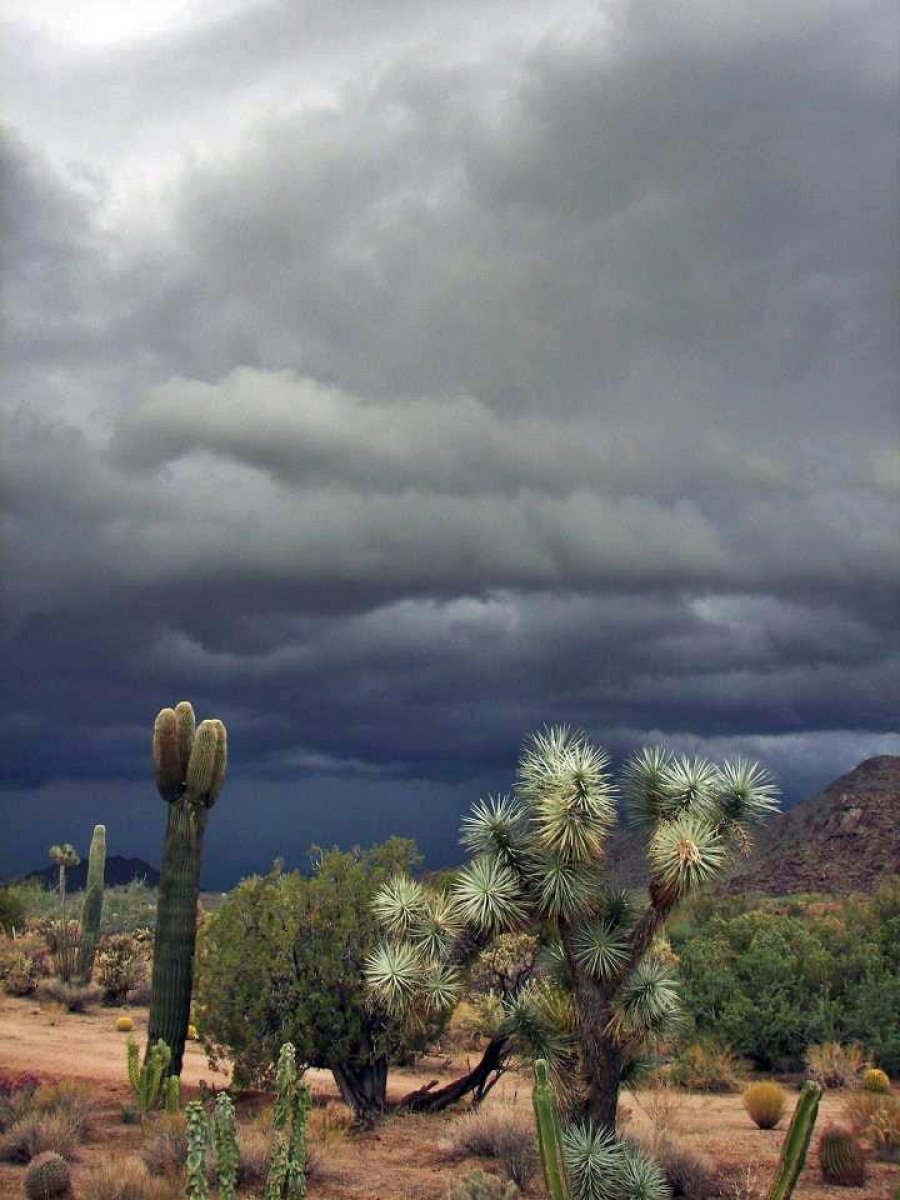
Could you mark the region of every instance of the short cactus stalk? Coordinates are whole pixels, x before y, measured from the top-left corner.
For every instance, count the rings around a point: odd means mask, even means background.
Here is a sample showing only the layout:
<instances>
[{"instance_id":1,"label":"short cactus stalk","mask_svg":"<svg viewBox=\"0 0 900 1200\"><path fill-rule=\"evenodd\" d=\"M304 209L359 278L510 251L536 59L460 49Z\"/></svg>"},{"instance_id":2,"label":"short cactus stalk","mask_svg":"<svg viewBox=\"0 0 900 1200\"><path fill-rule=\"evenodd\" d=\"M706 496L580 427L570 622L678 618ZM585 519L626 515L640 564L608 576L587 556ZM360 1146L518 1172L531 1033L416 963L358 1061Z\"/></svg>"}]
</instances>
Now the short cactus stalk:
<instances>
[{"instance_id":1,"label":"short cactus stalk","mask_svg":"<svg viewBox=\"0 0 900 1200\"><path fill-rule=\"evenodd\" d=\"M207 1200L208 1195L207 1182L206 1151L208 1139L208 1127L201 1101L190 1101L185 1108L185 1114L187 1131L186 1194L189 1200Z\"/></svg>"},{"instance_id":2,"label":"short cactus stalk","mask_svg":"<svg viewBox=\"0 0 900 1200\"><path fill-rule=\"evenodd\" d=\"M562 1153L560 1125L554 1096L548 1079L547 1062L543 1059L537 1059L533 1065L534 1084L532 1096L535 1115L539 1149L548 1200L568 1200L569 1195Z\"/></svg>"},{"instance_id":3,"label":"short cactus stalk","mask_svg":"<svg viewBox=\"0 0 900 1200\"><path fill-rule=\"evenodd\" d=\"M129 1037L127 1044L127 1064L129 1081L135 1097L136 1105L142 1121L163 1097L169 1109L171 1085L164 1083L165 1075L171 1056L169 1048L163 1040L158 1040L150 1049L142 1065L139 1061L139 1048L133 1038ZM176 1111L178 1091L174 1090Z\"/></svg>"},{"instance_id":4,"label":"short cactus stalk","mask_svg":"<svg viewBox=\"0 0 900 1200\"><path fill-rule=\"evenodd\" d=\"M212 1132L218 1183L218 1200L236 1200L237 1192L237 1173L239 1160L236 1137L235 1108L230 1096L223 1092L216 1099L213 1115Z\"/></svg>"},{"instance_id":5,"label":"short cactus stalk","mask_svg":"<svg viewBox=\"0 0 900 1200\"><path fill-rule=\"evenodd\" d=\"M169 805L162 860L152 978L148 1046L160 1037L171 1047L170 1074L180 1075L190 1011L203 839L209 812L216 800L224 780L227 763L226 729L220 720L207 720L196 725L192 706L184 700L173 708L163 708L156 718L153 736L154 773L159 794Z\"/></svg>"},{"instance_id":6,"label":"short cactus stalk","mask_svg":"<svg viewBox=\"0 0 900 1200\"><path fill-rule=\"evenodd\" d=\"M106 851L106 827L99 823L94 828L90 848L86 887L82 913L81 938L76 974L76 979L84 985L90 980L100 929L104 897L104 882Z\"/></svg>"},{"instance_id":7,"label":"short cactus stalk","mask_svg":"<svg viewBox=\"0 0 900 1200\"><path fill-rule=\"evenodd\" d=\"M60 1197L68 1197L71 1193L71 1181L69 1168L66 1160L56 1152L49 1151L37 1155L29 1164L25 1174L24 1189L27 1200L53 1200Z\"/></svg>"},{"instance_id":8,"label":"short cactus stalk","mask_svg":"<svg viewBox=\"0 0 900 1200\"><path fill-rule=\"evenodd\" d=\"M818 1112L822 1089L816 1082L808 1080L804 1083L783 1143L776 1174L765 1200L788 1200L792 1196L805 1162Z\"/></svg>"},{"instance_id":9,"label":"short cactus stalk","mask_svg":"<svg viewBox=\"0 0 900 1200\"><path fill-rule=\"evenodd\" d=\"M827 1183L850 1187L862 1187L866 1178L865 1154L860 1143L850 1130L842 1126L831 1124L824 1129L819 1140L818 1155L823 1177Z\"/></svg>"},{"instance_id":10,"label":"short cactus stalk","mask_svg":"<svg viewBox=\"0 0 900 1200\"><path fill-rule=\"evenodd\" d=\"M275 1134L271 1163L266 1183L265 1200L299 1200L307 1194L306 1165L307 1157L306 1134L308 1113L311 1106L309 1087L298 1077L294 1046L285 1042L280 1051L276 1074L276 1094L273 1118Z\"/></svg>"}]
</instances>

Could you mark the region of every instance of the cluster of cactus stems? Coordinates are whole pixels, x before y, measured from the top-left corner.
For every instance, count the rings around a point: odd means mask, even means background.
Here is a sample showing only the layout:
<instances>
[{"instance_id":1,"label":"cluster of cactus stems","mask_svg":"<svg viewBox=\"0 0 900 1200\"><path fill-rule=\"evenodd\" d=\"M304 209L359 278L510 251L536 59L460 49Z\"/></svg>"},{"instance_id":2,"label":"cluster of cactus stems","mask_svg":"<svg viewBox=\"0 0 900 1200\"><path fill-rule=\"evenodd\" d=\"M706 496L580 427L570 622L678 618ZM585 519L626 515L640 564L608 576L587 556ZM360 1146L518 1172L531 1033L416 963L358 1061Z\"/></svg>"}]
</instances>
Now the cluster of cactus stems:
<instances>
[{"instance_id":1,"label":"cluster of cactus stems","mask_svg":"<svg viewBox=\"0 0 900 1200\"><path fill-rule=\"evenodd\" d=\"M208 1200L207 1179L206 1151L209 1138L208 1124L200 1101L190 1101L185 1108L187 1140L186 1177L186 1194L189 1200Z\"/></svg>"},{"instance_id":2,"label":"cluster of cactus stems","mask_svg":"<svg viewBox=\"0 0 900 1200\"><path fill-rule=\"evenodd\" d=\"M307 1194L306 1165L307 1156L306 1137L308 1112L311 1106L311 1098L308 1086L300 1079L297 1072L295 1051L292 1044L286 1043L281 1047L276 1074L276 1094L273 1118L275 1138L271 1163L265 1193L265 1200L298 1200Z\"/></svg>"},{"instance_id":3,"label":"cluster of cactus stems","mask_svg":"<svg viewBox=\"0 0 900 1200\"><path fill-rule=\"evenodd\" d=\"M162 708L155 721L153 735L153 758L156 787L168 807L161 870L152 978L148 1046L161 1037L170 1046L172 1055L168 1070L173 1076L181 1073L186 1033L189 1024L203 839L209 812L219 795L227 769L227 742L225 726L218 720L206 720L197 725L191 703L182 700L173 708Z\"/></svg>"},{"instance_id":4,"label":"cluster of cactus stems","mask_svg":"<svg viewBox=\"0 0 900 1200\"><path fill-rule=\"evenodd\" d=\"M213 1113L212 1128L212 1137L215 1155L219 1200L235 1200L237 1193L237 1174L239 1157L237 1148L235 1110L233 1101L227 1093L220 1093L216 1099Z\"/></svg>"},{"instance_id":5,"label":"cluster of cactus stems","mask_svg":"<svg viewBox=\"0 0 900 1200\"><path fill-rule=\"evenodd\" d=\"M534 1081L532 1098L535 1115L539 1149L548 1200L567 1200L568 1190L562 1153L561 1130L555 1099L549 1080L546 1060L538 1059L533 1064Z\"/></svg>"},{"instance_id":6,"label":"cluster of cactus stems","mask_svg":"<svg viewBox=\"0 0 900 1200\"><path fill-rule=\"evenodd\" d=\"M100 823L94 827L90 846L86 888L82 913L81 940L75 979L86 985L90 978L99 935L104 899L104 883L106 852L106 827Z\"/></svg>"},{"instance_id":7,"label":"cluster of cactus stems","mask_svg":"<svg viewBox=\"0 0 900 1200\"><path fill-rule=\"evenodd\" d=\"M152 1109L161 1103L168 1113L178 1112L180 1097L180 1084L177 1076L167 1076L166 1072L171 1059L171 1052L166 1043L160 1039L151 1046L142 1065L139 1060L139 1048L134 1039L129 1037L127 1044L127 1064L129 1081L135 1097L137 1107L142 1121Z\"/></svg>"},{"instance_id":8,"label":"cluster of cactus stems","mask_svg":"<svg viewBox=\"0 0 900 1200\"><path fill-rule=\"evenodd\" d=\"M823 1131L819 1140L818 1155L823 1177L827 1182L841 1186L860 1187L864 1184L866 1176L865 1154L860 1143L850 1130L838 1125L829 1125Z\"/></svg>"}]
</instances>

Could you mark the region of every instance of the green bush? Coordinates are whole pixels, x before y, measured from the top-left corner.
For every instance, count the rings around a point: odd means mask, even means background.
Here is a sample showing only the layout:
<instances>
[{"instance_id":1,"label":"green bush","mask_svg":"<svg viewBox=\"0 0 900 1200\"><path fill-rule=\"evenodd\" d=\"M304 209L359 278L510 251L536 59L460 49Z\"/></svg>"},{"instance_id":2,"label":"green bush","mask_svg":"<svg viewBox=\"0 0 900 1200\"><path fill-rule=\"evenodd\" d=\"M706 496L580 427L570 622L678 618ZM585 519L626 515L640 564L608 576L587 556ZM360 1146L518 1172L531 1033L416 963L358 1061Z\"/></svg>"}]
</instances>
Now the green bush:
<instances>
[{"instance_id":1,"label":"green bush","mask_svg":"<svg viewBox=\"0 0 900 1200\"><path fill-rule=\"evenodd\" d=\"M389 1051L401 1048L401 1027L372 1010L364 982L363 965L379 938L371 898L384 881L416 858L413 844L403 839L395 839L366 851L317 853L313 875L275 872L243 881L205 922L198 940L195 992L197 1023L202 1043L213 1058L226 1053L234 1060L235 1080L242 1085L269 1080L282 1043L292 1042L300 1062L333 1070L343 1098L361 1111L383 1106Z\"/></svg>"},{"instance_id":2,"label":"green bush","mask_svg":"<svg viewBox=\"0 0 900 1200\"><path fill-rule=\"evenodd\" d=\"M20 895L16 889L5 886L0 888L0 929L6 933L10 933L15 929L21 929L25 921L25 907Z\"/></svg>"}]
</instances>

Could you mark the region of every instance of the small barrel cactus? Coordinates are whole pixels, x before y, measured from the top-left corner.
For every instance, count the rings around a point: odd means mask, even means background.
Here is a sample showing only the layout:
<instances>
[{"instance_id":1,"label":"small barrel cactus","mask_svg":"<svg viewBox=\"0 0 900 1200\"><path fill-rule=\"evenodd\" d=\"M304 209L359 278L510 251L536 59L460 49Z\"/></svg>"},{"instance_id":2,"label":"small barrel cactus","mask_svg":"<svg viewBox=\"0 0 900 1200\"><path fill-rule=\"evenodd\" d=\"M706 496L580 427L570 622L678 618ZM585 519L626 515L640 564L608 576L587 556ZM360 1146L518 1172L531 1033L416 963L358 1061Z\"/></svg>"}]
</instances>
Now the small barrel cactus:
<instances>
[{"instance_id":1,"label":"small barrel cactus","mask_svg":"<svg viewBox=\"0 0 900 1200\"><path fill-rule=\"evenodd\" d=\"M762 1129L772 1129L776 1127L784 1112L787 1100L787 1095L783 1087L774 1081L759 1081L749 1085L745 1090L742 1097L745 1109L758 1127Z\"/></svg>"},{"instance_id":2,"label":"small barrel cactus","mask_svg":"<svg viewBox=\"0 0 900 1200\"><path fill-rule=\"evenodd\" d=\"M69 1195L71 1186L70 1172L66 1160L56 1152L50 1151L39 1154L31 1160L26 1171L24 1183L25 1194L28 1200L51 1200Z\"/></svg>"},{"instance_id":3,"label":"small barrel cactus","mask_svg":"<svg viewBox=\"0 0 900 1200\"><path fill-rule=\"evenodd\" d=\"M116 1019L114 1028L119 1032L132 1032L134 1028L133 1020L127 1016L121 1016Z\"/></svg>"},{"instance_id":4,"label":"small barrel cactus","mask_svg":"<svg viewBox=\"0 0 900 1200\"><path fill-rule=\"evenodd\" d=\"M188 1024L186 1035L187 1040L194 1041L198 1040L198 1032L196 1026L193 1024Z\"/></svg>"},{"instance_id":5,"label":"small barrel cactus","mask_svg":"<svg viewBox=\"0 0 900 1200\"><path fill-rule=\"evenodd\" d=\"M889 1092L891 1086L889 1077L883 1070L876 1068L870 1068L863 1073L862 1084L863 1089L869 1092L883 1094Z\"/></svg>"},{"instance_id":6,"label":"small barrel cactus","mask_svg":"<svg viewBox=\"0 0 900 1200\"><path fill-rule=\"evenodd\" d=\"M519 1193L514 1183L502 1181L498 1176L477 1169L450 1185L446 1194L446 1200L517 1200Z\"/></svg>"},{"instance_id":7,"label":"small barrel cactus","mask_svg":"<svg viewBox=\"0 0 900 1200\"><path fill-rule=\"evenodd\" d=\"M824 1179L828 1182L842 1186L853 1186L860 1187L864 1184L866 1176L865 1157L861 1144L848 1128L832 1124L824 1129L820 1137L818 1151L820 1165Z\"/></svg>"}]
</instances>

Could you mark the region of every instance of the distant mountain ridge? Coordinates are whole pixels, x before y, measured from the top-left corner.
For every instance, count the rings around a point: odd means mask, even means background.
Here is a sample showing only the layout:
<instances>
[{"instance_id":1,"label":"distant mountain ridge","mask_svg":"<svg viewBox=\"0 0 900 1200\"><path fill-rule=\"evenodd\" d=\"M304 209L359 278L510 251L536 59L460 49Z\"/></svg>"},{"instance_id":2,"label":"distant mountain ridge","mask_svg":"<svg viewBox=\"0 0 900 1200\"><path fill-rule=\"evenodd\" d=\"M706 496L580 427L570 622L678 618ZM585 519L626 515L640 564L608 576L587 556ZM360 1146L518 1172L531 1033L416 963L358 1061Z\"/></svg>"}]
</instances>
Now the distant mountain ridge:
<instances>
[{"instance_id":1,"label":"distant mountain ridge","mask_svg":"<svg viewBox=\"0 0 900 1200\"><path fill-rule=\"evenodd\" d=\"M105 883L107 887L121 886L136 880L144 880L149 887L157 887L160 879L159 871L139 858L112 855L107 857L105 865ZM87 869L87 858L85 857L77 866L66 871L66 890L76 891L85 888ZM28 880L39 880L49 887L54 887L58 880L58 868L51 864L46 867L29 872L24 878Z\"/></svg>"},{"instance_id":2,"label":"distant mountain ridge","mask_svg":"<svg viewBox=\"0 0 900 1200\"><path fill-rule=\"evenodd\" d=\"M814 892L836 895L874 891L887 876L900 874L900 756L883 755L867 759L811 797L805 799L786 812L773 816L755 834L749 856L739 861L714 890L723 895L746 893L777 895ZM607 853L611 873L622 885L645 886L647 881L643 836L622 828L613 835Z\"/></svg>"}]
</instances>

